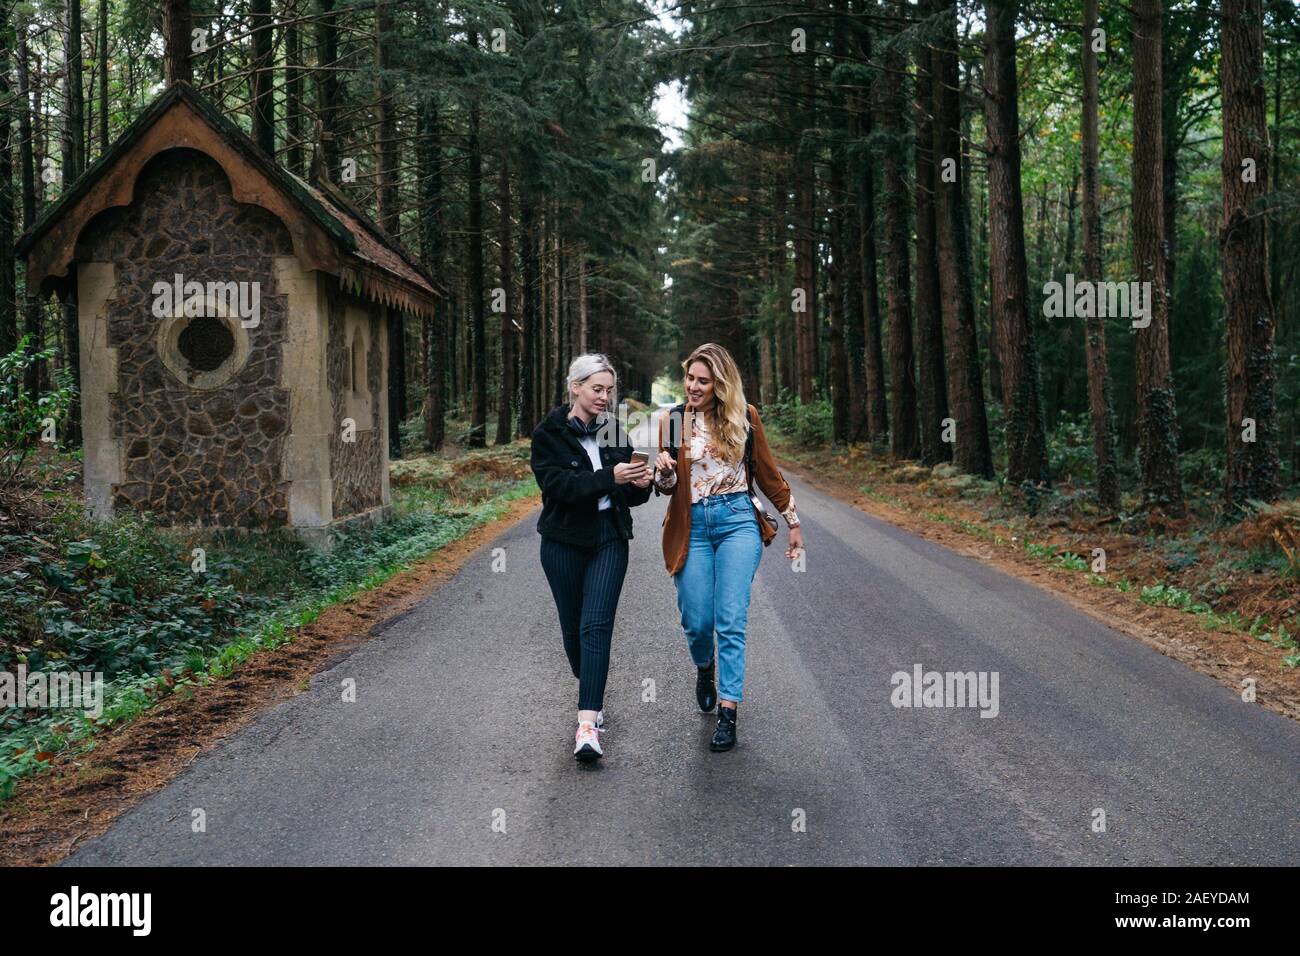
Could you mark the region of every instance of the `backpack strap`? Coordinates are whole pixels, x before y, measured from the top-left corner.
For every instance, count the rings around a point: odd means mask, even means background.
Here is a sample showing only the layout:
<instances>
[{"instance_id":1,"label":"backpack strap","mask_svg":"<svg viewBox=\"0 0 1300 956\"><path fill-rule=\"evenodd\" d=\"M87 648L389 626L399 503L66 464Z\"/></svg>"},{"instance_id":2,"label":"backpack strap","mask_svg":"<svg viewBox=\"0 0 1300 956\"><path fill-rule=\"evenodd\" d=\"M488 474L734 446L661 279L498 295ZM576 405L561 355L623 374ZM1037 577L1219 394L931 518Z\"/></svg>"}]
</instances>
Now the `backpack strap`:
<instances>
[{"instance_id":1,"label":"backpack strap","mask_svg":"<svg viewBox=\"0 0 1300 956\"><path fill-rule=\"evenodd\" d=\"M683 432L685 403L674 406L669 412L668 433L669 443L664 447L675 461L678 456L679 446L672 441L674 435L681 436ZM673 423L674 417L680 423L674 432Z\"/></svg>"},{"instance_id":2,"label":"backpack strap","mask_svg":"<svg viewBox=\"0 0 1300 956\"><path fill-rule=\"evenodd\" d=\"M744 459L752 494L753 470L753 435L752 418L749 407L747 404L746 411L746 420L749 427L747 430L744 451Z\"/></svg>"}]
</instances>

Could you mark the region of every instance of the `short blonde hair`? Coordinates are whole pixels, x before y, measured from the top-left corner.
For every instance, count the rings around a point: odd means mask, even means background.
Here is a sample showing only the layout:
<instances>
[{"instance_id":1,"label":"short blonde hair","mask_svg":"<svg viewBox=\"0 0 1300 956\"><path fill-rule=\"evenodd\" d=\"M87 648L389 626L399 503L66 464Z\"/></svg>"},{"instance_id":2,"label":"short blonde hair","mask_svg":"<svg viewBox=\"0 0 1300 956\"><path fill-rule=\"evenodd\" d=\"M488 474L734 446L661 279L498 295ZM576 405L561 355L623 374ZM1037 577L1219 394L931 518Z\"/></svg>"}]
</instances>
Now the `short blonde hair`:
<instances>
[{"instance_id":1,"label":"short blonde hair","mask_svg":"<svg viewBox=\"0 0 1300 956\"><path fill-rule=\"evenodd\" d=\"M567 386L568 394L572 394L573 386L580 384L595 374L607 372L613 377L615 390L617 386L617 373L609 358L605 355L600 353L587 353L576 357L570 364L567 375ZM611 406L614 400L611 398Z\"/></svg>"}]
</instances>

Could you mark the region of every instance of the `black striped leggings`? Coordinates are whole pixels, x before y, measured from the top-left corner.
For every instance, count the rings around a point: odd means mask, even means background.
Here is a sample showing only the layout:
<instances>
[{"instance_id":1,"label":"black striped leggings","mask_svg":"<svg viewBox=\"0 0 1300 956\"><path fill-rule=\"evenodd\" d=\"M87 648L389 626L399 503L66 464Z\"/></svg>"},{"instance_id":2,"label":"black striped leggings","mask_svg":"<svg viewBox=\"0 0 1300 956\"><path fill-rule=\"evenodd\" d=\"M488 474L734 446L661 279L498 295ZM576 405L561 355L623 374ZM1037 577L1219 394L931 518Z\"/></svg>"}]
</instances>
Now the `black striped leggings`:
<instances>
[{"instance_id":1,"label":"black striped leggings","mask_svg":"<svg viewBox=\"0 0 1300 956\"><path fill-rule=\"evenodd\" d=\"M565 650L574 675L579 681L578 710L602 710L616 609L628 564L628 542L619 534L614 508L598 512L600 527L596 547L585 548L543 538L541 545L541 561L557 607Z\"/></svg>"}]
</instances>

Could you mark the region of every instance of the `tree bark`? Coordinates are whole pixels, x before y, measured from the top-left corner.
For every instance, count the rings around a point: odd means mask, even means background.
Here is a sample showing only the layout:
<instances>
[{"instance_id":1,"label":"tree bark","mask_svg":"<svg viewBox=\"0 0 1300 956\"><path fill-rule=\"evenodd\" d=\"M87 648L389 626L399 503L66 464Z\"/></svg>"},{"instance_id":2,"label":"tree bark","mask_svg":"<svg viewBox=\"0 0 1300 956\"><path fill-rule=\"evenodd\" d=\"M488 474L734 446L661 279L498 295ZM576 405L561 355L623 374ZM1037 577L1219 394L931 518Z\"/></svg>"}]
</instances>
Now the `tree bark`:
<instances>
[{"instance_id":1,"label":"tree bark","mask_svg":"<svg viewBox=\"0 0 1300 956\"><path fill-rule=\"evenodd\" d=\"M1099 105L1097 54L1093 47L1094 30L1098 29L1098 0L1084 0L1082 148L1082 211L1084 274L1085 281L1096 283L1102 280L1102 240L1099 189L1098 109ZM1119 509L1117 430L1109 376L1105 323L1095 307L1085 318L1087 379L1099 505L1106 511L1113 513Z\"/></svg>"},{"instance_id":2,"label":"tree bark","mask_svg":"<svg viewBox=\"0 0 1300 956\"><path fill-rule=\"evenodd\" d=\"M536 398L536 375L539 339L538 333L537 294L538 265L537 260L537 230L535 204L531 188L525 176L521 175L520 198L521 258L523 272L521 326L520 342L522 346L519 379L519 404L518 437L529 437L541 419Z\"/></svg>"},{"instance_id":3,"label":"tree bark","mask_svg":"<svg viewBox=\"0 0 1300 956\"><path fill-rule=\"evenodd\" d=\"M589 308L587 288L587 263L585 254L579 246L578 266L579 327L578 332L578 353L583 354L588 353L589 317Z\"/></svg>"},{"instance_id":4,"label":"tree bark","mask_svg":"<svg viewBox=\"0 0 1300 956\"><path fill-rule=\"evenodd\" d=\"M817 361L815 324L817 312L816 277L817 232L816 165L811 153L805 155L805 146L802 141L815 125L816 53L810 50L802 55L800 82L802 87L801 102L802 110L800 140L793 159L796 200L795 252L796 262L796 287L803 292L802 310L794 313L798 397L804 405L814 400Z\"/></svg>"},{"instance_id":5,"label":"tree bark","mask_svg":"<svg viewBox=\"0 0 1300 956\"><path fill-rule=\"evenodd\" d=\"M934 83L930 44L923 38L917 43L915 58L917 67L913 111L915 127L916 283L916 303L919 435L922 462L928 466L951 460L951 444L943 441L943 420L949 416L945 372L943 333L938 271L935 211L935 171L933 104ZM916 15L923 20L932 13L930 0L918 0Z\"/></svg>"},{"instance_id":6,"label":"tree bark","mask_svg":"<svg viewBox=\"0 0 1300 956\"><path fill-rule=\"evenodd\" d=\"M831 155L829 233L831 252L829 319L830 323L830 395L832 407L832 435L835 442L847 442L850 436L849 417L850 393L844 298L844 281L846 276L844 224L843 209L846 203L843 149L834 148ZM848 0L834 0L832 7L834 11L832 48L836 63L843 61L847 51L844 16ZM844 91L837 87L832 91L831 106L836 125L843 136L847 134Z\"/></svg>"},{"instance_id":7,"label":"tree bark","mask_svg":"<svg viewBox=\"0 0 1300 956\"><path fill-rule=\"evenodd\" d=\"M1227 346L1227 461L1225 491L1228 508L1238 513L1248 499L1275 501L1281 492L1274 354L1275 320L1268 278L1267 220L1261 209L1269 192L1269 150L1263 79L1263 14L1261 0L1221 0L1221 38L1220 84L1223 115L1223 211L1219 238L1222 258L1224 303ZM1247 420L1254 420L1254 441L1243 440Z\"/></svg>"},{"instance_id":8,"label":"tree bark","mask_svg":"<svg viewBox=\"0 0 1300 956\"><path fill-rule=\"evenodd\" d=\"M164 61L164 81L167 88L179 81L191 83L193 79L192 74L191 43L192 17L190 0L165 0L163 14Z\"/></svg>"},{"instance_id":9,"label":"tree bark","mask_svg":"<svg viewBox=\"0 0 1300 956\"><path fill-rule=\"evenodd\" d=\"M421 133L422 179L420 214L425 261L432 275L443 276L442 262L445 240L442 216L442 186L440 136L440 120L436 93L429 91L421 104ZM445 314L450 302L442 300L437 303L434 316L424 316L422 324L426 342L425 369L424 450L430 452L440 449L445 439L445 405L447 356L445 338Z\"/></svg>"},{"instance_id":10,"label":"tree bark","mask_svg":"<svg viewBox=\"0 0 1300 956\"><path fill-rule=\"evenodd\" d=\"M934 132L936 164L935 197L940 299L946 360L948 401L955 424L954 463L964 472L992 479L993 465L984 397L971 274L966 194L968 179L967 164L962 162L961 119L956 23L956 0L938 0L940 36L934 52ZM945 163L951 160L952 177L945 176Z\"/></svg>"},{"instance_id":11,"label":"tree bark","mask_svg":"<svg viewBox=\"0 0 1300 956\"><path fill-rule=\"evenodd\" d=\"M499 241L500 245L500 290L503 301L503 309L500 316L500 343L501 371L496 439L498 445L511 443L515 434L512 429L515 394L515 372L516 366L512 307L513 277L512 222L508 155L502 150L498 183L498 197L500 209Z\"/></svg>"},{"instance_id":12,"label":"tree bark","mask_svg":"<svg viewBox=\"0 0 1300 956\"><path fill-rule=\"evenodd\" d=\"M480 138L480 105L476 96L472 96L469 104L468 133L466 148L468 156L468 293L472 311L469 348L472 366L471 403L471 426L467 444L471 447L483 447L486 443L487 372L485 344L485 311L483 277L484 269L482 244L483 220L481 185L482 176ZM471 30L468 35L468 45L476 50L479 40L477 31Z\"/></svg>"},{"instance_id":13,"label":"tree bark","mask_svg":"<svg viewBox=\"0 0 1300 956\"><path fill-rule=\"evenodd\" d=\"M9 81L11 24L9 18L11 12L7 8L0 16L0 356L7 355L16 349L18 338L15 260L14 250L15 206L13 189L12 94Z\"/></svg>"},{"instance_id":14,"label":"tree bark","mask_svg":"<svg viewBox=\"0 0 1300 956\"><path fill-rule=\"evenodd\" d=\"M253 111L253 139L268 156L275 157L275 129L273 87L274 54L273 50L274 28L271 0L250 0L249 8L253 53L250 82Z\"/></svg>"},{"instance_id":15,"label":"tree bark","mask_svg":"<svg viewBox=\"0 0 1300 956\"><path fill-rule=\"evenodd\" d=\"M1164 246L1161 55L1162 11L1159 0L1135 0L1132 10L1133 54L1133 138L1132 183L1134 272L1139 283L1150 283L1149 326L1136 328L1136 391L1143 494L1146 506L1160 508L1170 515L1182 516L1184 507L1178 464L1178 427L1170 360Z\"/></svg>"},{"instance_id":16,"label":"tree bark","mask_svg":"<svg viewBox=\"0 0 1300 956\"><path fill-rule=\"evenodd\" d=\"M286 167L299 177L305 176L305 156L303 146L303 69L302 38L300 25L294 22L286 22L282 28L285 39L285 119Z\"/></svg>"},{"instance_id":17,"label":"tree bark","mask_svg":"<svg viewBox=\"0 0 1300 956\"><path fill-rule=\"evenodd\" d=\"M873 151L868 156L861 173L860 189L859 228L861 239L860 265L862 274L864 366L867 439L873 443L884 443L889 433L886 394L886 373L883 352L882 318L877 267L878 255L877 234L878 220L875 196L875 169L876 155ZM863 94L862 137L869 141L874 133L874 104L871 90ZM863 29L859 34L862 60L869 62L871 57L871 35Z\"/></svg>"},{"instance_id":18,"label":"tree bark","mask_svg":"<svg viewBox=\"0 0 1300 956\"><path fill-rule=\"evenodd\" d=\"M100 143L100 156L108 150L110 143L108 81L109 65L109 53L108 0L100 0L98 8L98 57L100 69L98 76Z\"/></svg>"},{"instance_id":19,"label":"tree bark","mask_svg":"<svg viewBox=\"0 0 1300 956\"><path fill-rule=\"evenodd\" d=\"M321 156L320 161L327 178L336 182L339 177L339 138L338 115L341 91L336 69L339 59L337 14L335 10L335 0L317 0L319 9L316 27L317 64L317 108Z\"/></svg>"},{"instance_id":20,"label":"tree bark","mask_svg":"<svg viewBox=\"0 0 1300 956\"><path fill-rule=\"evenodd\" d=\"M62 142L62 189L67 190L79 177L84 166L84 100L82 88L82 26L80 0L65 0L66 27L64 55L64 120ZM75 447L81 445L81 421L82 417L79 322L75 288L62 305L64 328L65 362L75 389L74 397L69 409L67 427L64 434L64 444Z\"/></svg>"},{"instance_id":21,"label":"tree bark","mask_svg":"<svg viewBox=\"0 0 1300 956\"><path fill-rule=\"evenodd\" d=\"M917 389L914 367L910 265L908 241L909 219L908 187L901 157L904 137L902 119L907 107L901 91L906 64L899 37L895 37L884 54L884 68L881 83L883 98L880 109L888 139L884 163L887 245L887 278L886 295L889 318L891 405L890 446L892 454L899 458L914 459L919 456L920 448L917 431ZM896 6L900 24L905 14L905 4L899 0Z\"/></svg>"},{"instance_id":22,"label":"tree bark","mask_svg":"<svg viewBox=\"0 0 1300 956\"><path fill-rule=\"evenodd\" d=\"M848 360L848 392L849 396L848 441L861 443L869 438L867 412L869 396L866 379L864 334L865 326L862 249L863 213L862 179L868 166L855 150L850 155L848 162L849 191L845 201L849 204L849 214L845 220L844 253L845 297L844 339ZM859 142L863 139L863 91L855 84L847 93L847 128L849 140ZM849 31L856 29L850 20ZM774 245L777 240L774 235L770 240ZM762 342L767 345L768 341L765 335ZM855 40L851 48L859 46Z\"/></svg>"},{"instance_id":23,"label":"tree bark","mask_svg":"<svg viewBox=\"0 0 1300 956\"><path fill-rule=\"evenodd\" d=\"M22 16L16 23L17 39L17 75L19 100L20 169L23 212L23 230L27 230L36 222L37 204L31 89L29 65L30 53L27 40L28 20ZM31 287L25 283L24 298L24 334L28 339L30 352L43 351L43 317L39 298ZM43 362L33 362L27 369L25 383L26 390L32 401L36 400L44 387L45 371Z\"/></svg>"},{"instance_id":24,"label":"tree bark","mask_svg":"<svg viewBox=\"0 0 1300 956\"><path fill-rule=\"evenodd\" d=\"M988 157L990 294L992 324L997 342L1005 409L1009 483L1045 483L1048 479L1045 430L1036 339L1028 311L1020 149L1015 40L1018 0L986 0L986 47L984 64L986 143Z\"/></svg>"}]
</instances>

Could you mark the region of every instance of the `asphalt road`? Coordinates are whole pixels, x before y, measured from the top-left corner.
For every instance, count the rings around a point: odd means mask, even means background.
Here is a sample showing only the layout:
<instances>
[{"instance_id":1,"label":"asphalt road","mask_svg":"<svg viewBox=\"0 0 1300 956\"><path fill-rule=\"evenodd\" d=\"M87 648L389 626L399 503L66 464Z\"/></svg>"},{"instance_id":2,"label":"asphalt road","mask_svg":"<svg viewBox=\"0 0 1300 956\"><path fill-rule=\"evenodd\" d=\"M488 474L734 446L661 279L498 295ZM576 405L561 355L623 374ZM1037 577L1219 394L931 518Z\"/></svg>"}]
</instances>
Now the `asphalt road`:
<instances>
[{"instance_id":1,"label":"asphalt road","mask_svg":"<svg viewBox=\"0 0 1300 956\"><path fill-rule=\"evenodd\" d=\"M69 859L75 864L1293 864L1300 862L1297 806L1300 726L1073 610L1041 590L875 520L793 481L809 549L806 572L796 573L783 556L784 534L764 553L751 608L748 671L735 751L715 755L706 748L715 721L694 706L693 675L657 541L666 498L635 510L637 535L615 632L604 761L586 769L571 758L577 687L565 661L531 518L474 555L456 578L291 699L208 753ZM998 716L969 707L895 708L892 674L924 670L998 673ZM356 681L357 702L343 702L341 682ZM492 571L495 547L505 548L506 570ZM193 832L194 809L203 810L207 830Z\"/></svg>"}]
</instances>

